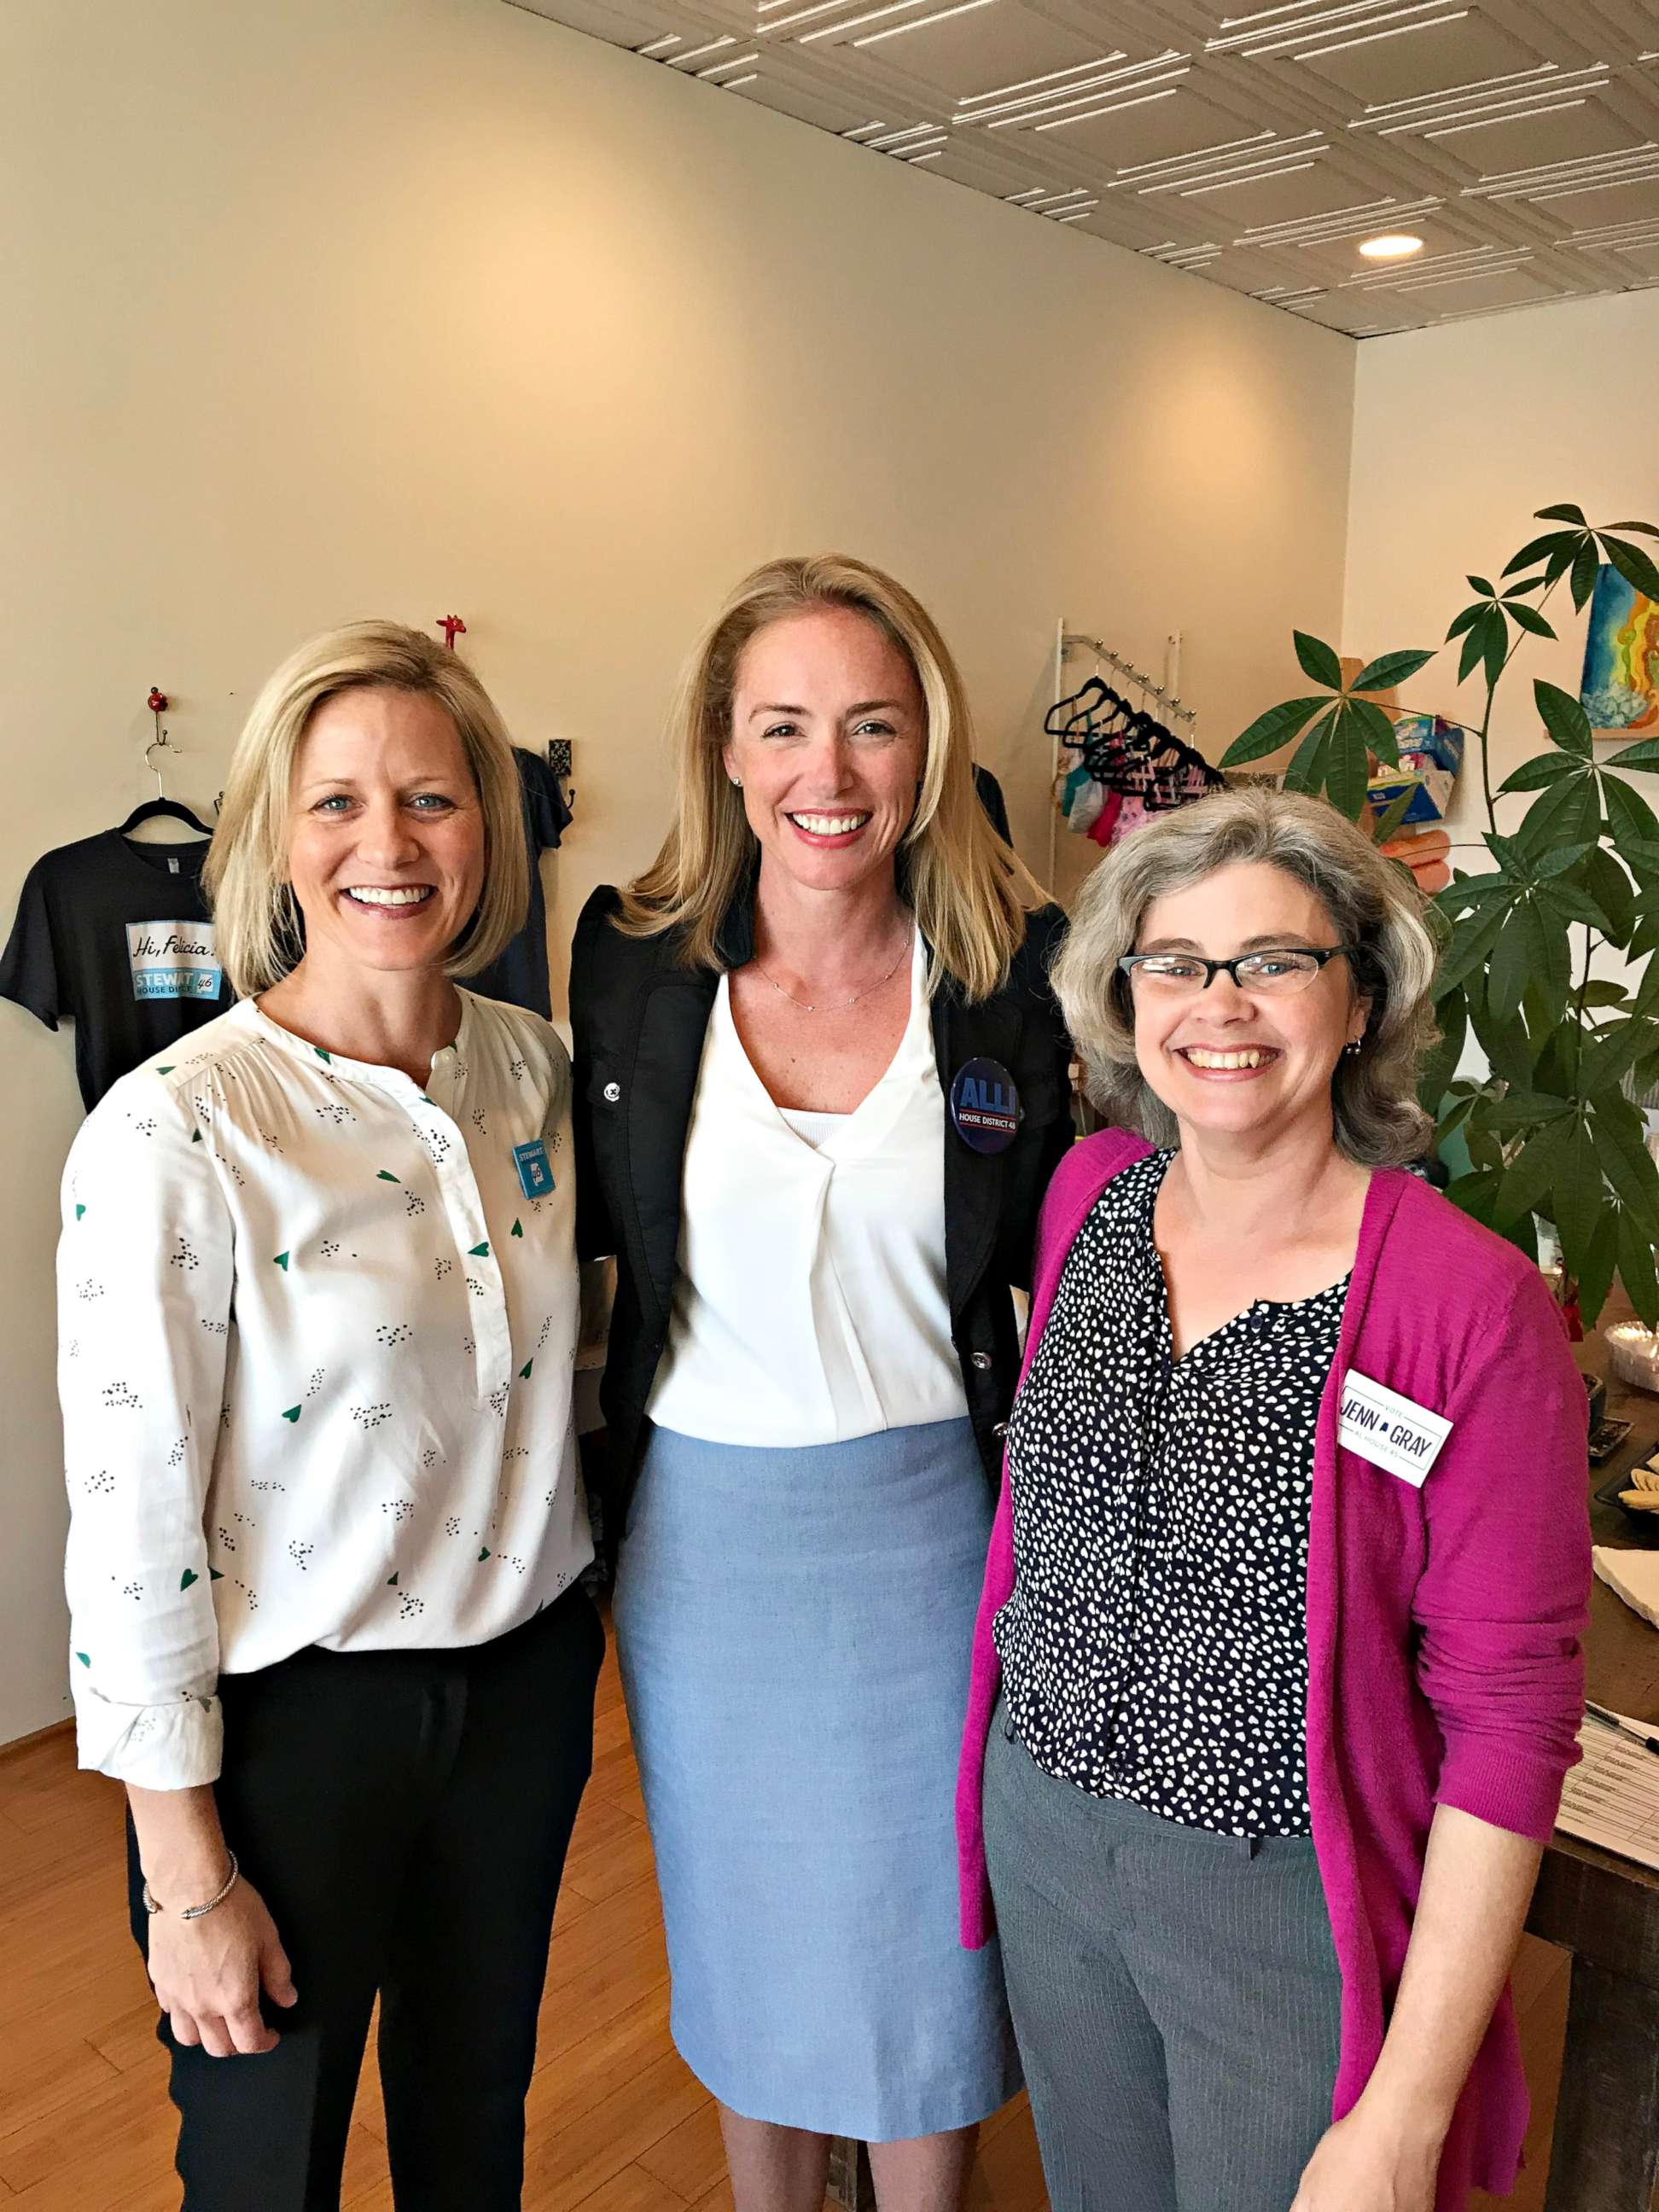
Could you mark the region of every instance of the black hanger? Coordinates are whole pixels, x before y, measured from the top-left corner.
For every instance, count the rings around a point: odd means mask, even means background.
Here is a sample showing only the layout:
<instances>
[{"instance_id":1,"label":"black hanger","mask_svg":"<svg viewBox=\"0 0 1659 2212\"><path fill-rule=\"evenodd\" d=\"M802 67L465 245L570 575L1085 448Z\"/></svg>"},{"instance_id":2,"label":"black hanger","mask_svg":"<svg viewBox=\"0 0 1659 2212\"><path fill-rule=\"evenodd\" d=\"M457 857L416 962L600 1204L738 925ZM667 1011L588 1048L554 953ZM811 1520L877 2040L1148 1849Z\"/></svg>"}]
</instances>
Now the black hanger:
<instances>
[{"instance_id":1,"label":"black hanger","mask_svg":"<svg viewBox=\"0 0 1659 2212\"><path fill-rule=\"evenodd\" d=\"M211 837L213 830L182 802L164 796L140 803L118 827L118 834L127 836L141 823L153 819L171 817L179 820L205 837Z\"/></svg>"},{"instance_id":2,"label":"black hanger","mask_svg":"<svg viewBox=\"0 0 1659 2212\"><path fill-rule=\"evenodd\" d=\"M1096 730L1098 709L1107 708L1109 720L1126 711L1126 702L1097 676L1093 676L1075 693L1054 704L1045 718L1045 732L1070 739L1072 733L1080 729L1091 734Z\"/></svg>"}]
</instances>

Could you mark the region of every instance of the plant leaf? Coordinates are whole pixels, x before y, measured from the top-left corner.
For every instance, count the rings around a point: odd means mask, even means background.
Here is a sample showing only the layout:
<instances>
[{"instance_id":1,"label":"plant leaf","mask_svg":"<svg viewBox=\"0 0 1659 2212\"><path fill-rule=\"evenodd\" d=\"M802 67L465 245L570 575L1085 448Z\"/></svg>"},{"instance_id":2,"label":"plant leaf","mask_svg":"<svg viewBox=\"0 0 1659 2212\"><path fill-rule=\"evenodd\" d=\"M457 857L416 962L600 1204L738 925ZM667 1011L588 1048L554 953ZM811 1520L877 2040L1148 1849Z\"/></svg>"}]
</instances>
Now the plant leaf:
<instances>
[{"instance_id":1,"label":"plant leaf","mask_svg":"<svg viewBox=\"0 0 1659 2212\"><path fill-rule=\"evenodd\" d=\"M1659 771L1659 738L1647 738L1622 749L1608 757L1604 765L1647 772Z\"/></svg>"},{"instance_id":2,"label":"plant leaf","mask_svg":"<svg viewBox=\"0 0 1659 2212\"><path fill-rule=\"evenodd\" d=\"M1581 1094L1593 1097L1618 1087L1639 1058L1659 1044L1659 1026L1644 1018L1636 1017L1606 1025L1580 1061L1579 1085Z\"/></svg>"},{"instance_id":3,"label":"plant leaf","mask_svg":"<svg viewBox=\"0 0 1659 2212\"><path fill-rule=\"evenodd\" d=\"M1462 981L1470 972L1484 965L1510 918L1510 907L1494 904L1456 924L1439 966L1436 983L1437 1000Z\"/></svg>"},{"instance_id":4,"label":"plant leaf","mask_svg":"<svg viewBox=\"0 0 1659 2212\"><path fill-rule=\"evenodd\" d=\"M1483 599L1491 599L1497 596L1496 588L1490 580L1474 574L1468 574L1466 580L1471 588Z\"/></svg>"},{"instance_id":5,"label":"plant leaf","mask_svg":"<svg viewBox=\"0 0 1659 2212\"><path fill-rule=\"evenodd\" d=\"M1586 1008L1618 1007L1626 1011L1631 1011L1630 994L1618 983L1602 978L1592 978L1581 985L1579 995L1582 1003Z\"/></svg>"},{"instance_id":6,"label":"plant leaf","mask_svg":"<svg viewBox=\"0 0 1659 2212\"><path fill-rule=\"evenodd\" d=\"M1659 538L1659 526L1646 522L1633 520L1625 520L1606 526L1607 530L1618 532L1632 532Z\"/></svg>"},{"instance_id":7,"label":"plant leaf","mask_svg":"<svg viewBox=\"0 0 1659 2212\"><path fill-rule=\"evenodd\" d=\"M1496 1102L1487 1118L1487 1125L1498 1133L1507 1135L1571 1116L1577 1110L1574 1100L1551 1093L1510 1091Z\"/></svg>"},{"instance_id":8,"label":"plant leaf","mask_svg":"<svg viewBox=\"0 0 1659 2212\"><path fill-rule=\"evenodd\" d=\"M1659 1241L1659 1170L1647 1152L1642 1137L1639 1116L1626 1107L1625 1100L1604 1097L1595 1102L1595 1139L1594 1148L1609 1182L1626 1206L1632 1210L1650 1243Z\"/></svg>"},{"instance_id":9,"label":"plant leaf","mask_svg":"<svg viewBox=\"0 0 1659 2212\"><path fill-rule=\"evenodd\" d=\"M1365 808L1369 769L1369 761L1364 738L1351 703L1345 701L1334 717L1325 764L1324 779L1328 796L1335 808L1351 821L1358 821Z\"/></svg>"},{"instance_id":10,"label":"plant leaf","mask_svg":"<svg viewBox=\"0 0 1659 2212\"><path fill-rule=\"evenodd\" d=\"M1486 651L1486 618L1492 614L1490 606L1483 606L1468 626L1468 633L1462 642L1462 653L1458 653L1458 682L1466 684Z\"/></svg>"},{"instance_id":11,"label":"plant leaf","mask_svg":"<svg viewBox=\"0 0 1659 2212\"><path fill-rule=\"evenodd\" d=\"M1538 939L1542 957L1541 967L1531 980L1548 1011L1551 1027L1564 1021L1571 990L1571 948L1568 928L1553 915L1540 911L1535 914Z\"/></svg>"},{"instance_id":12,"label":"plant leaf","mask_svg":"<svg viewBox=\"0 0 1659 2212\"><path fill-rule=\"evenodd\" d=\"M1419 1070L1418 1097L1426 1111L1437 1113L1461 1057L1468 1028L1468 1006L1462 993L1449 993L1436 1010L1441 1034L1425 1056Z\"/></svg>"},{"instance_id":13,"label":"plant leaf","mask_svg":"<svg viewBox=\"0 0 1659 2212\"><path fill-rule=\"evenodd\" d=\"M1500 1171L1479 1171L1455 1178L1443 1194L1473 1218L1490 1226L1501 1185L1502 1175Z\"/></svg>"},{"instance_id":14,"label":"plant leaf","mask_svg":"<svg viewBox=\"0 0 1659 2212\"><path fill-rule=\"evenodd\" d=\"M1488 610L1489 620L1483 631L1487 682L1489 689L1496 686L1504 670L1510 650L1509 633L1501 610L1495 605Z\"/></svg>"},{"instance_id":15,"label":"plant leaf","mask_svg":"<svg viewBox=\"0 0 1659 2212\"><path fill-rule=\"evenodd\" d=\"M1537 970L1541 962L1541 935L1535 911L1529 898L1518 899L1497 940L1488 964L1488 1006L1493 1020L1506 1024L1518 1012L1523 991L1530 975Z\"/></svg>"},{"instance_id":16,"label":"plant leaf","mask_svg":"<svg viewBox=\"0 0 1659 2212\"><path fill-rule=\"evenodd\" d=\"M1455 617L1446 634L1445 642L1449 642L1467 631L1480 619L1486 610L1482 603L1478 602L1464 609Z\"/></svg>"},{"instance_id":17,"label":"plant leaf","mask_svg":"<svg viewBox=\"0 0 1659 2212\"><path fill-rule=\"evenodd\" d=\"M1580 1273L1605 1202L1605 1184L1596 1147L1583 1120L1575 1121L1564 1144L1553 1188L1552 1215L1559 1233L1568 1271L1576 1278Z\"/></svg>"},{"instance_id":18,"label":"plant leaf","mask_svg":"<svg viewBox=\"0 0 1659 2212\"><path fill-rule=\"evenodd\" d=\"M1293 643L1298 661L1304 673L1313 680L1334 690L1342 690L1342 672L1339 656L1328 644L1306 633L1293 630Z\"/></svg>"},{"instance_id":19,"label":"plant leaf","mask_svg":"<svg viewBox=\"0 0 1659 2212\"><path fill-rule=\"evenodd\" d=\"M1620 1279L1631 1302L1643 1322L1651 1329L1659 1322L1659 1280L1656 1277L1653 1248L1633 1216L1626 1208L1620 1207L1618 1216L1618 1264Z\"/></svg>"},{"instance_id":20,"label":"plant leaf","mask_svg":"<svg viewBox=\"0 0 1659 2212\"><path fill-rule=\"evenodd\" d=\"M1506 1169L1492 1225L1506 1228L1544 1203L1551 1189L1566 1141L1575 1123L1571 1115L1547 1123L1532 1135Z\"/></svg>"},{"instance_id":21,"label":"plant leaf","mask_svg":"<svg viewBox=\"0 0 1659 2212\"><path fill-rule=\"evenodd\" d=\"M1220 764L1224 768L1241 766L1279 749L1298 733L1316 712L1328 710L1330 701L1322 695L1285 702L1264 712L1226 748Z\"/></svg>"},{"instance_id":22,"label":"plant leaf","mask_svg":"<svg viewBox=\"0 0 1659 2212\"><path fill-rule=\"evenodd\" d=\"M1592 754L1591 730L1587 714L1581 702L1554 684L1538 678L1534 683L1534 704L1552 742L1559 748L1586 761Z\"/></svg>"},{"instance_id":23,"label":"plant leaf","mask_svg":"<svg viewBox=\"0 0 1659 2212\"><path fill-rule=\"evenodd\" d=\"M1540 790L1563 777L1582 773L1574 758L1559 752L1548 752L1534 756L1525 762L1498 787L1498 795Z\"/></svg>"},{"instance_id":24,"label":"plant leaf","mask_svg":"<svg viewBox=\"0 0 1659 2212\"><path fill-rule=\"evenodd\" d=\"M1531 1054L1525 1023L1518 1018L1504 1024L1493 1018L1485 992L1475 989L1468 994L1470 1024L1494 1075L1516 1092L1530 1092L1534 1087Z\"/></svg>"},{"instance_id":25,"label":"plant leaf","mask_svg":"<svg viewBox=\"0 0 1659 2212\"><path fill-rule=\"evenodd\" d=\"M1636 920L1636 894L1629 877L1612 853L1598 844L1584 855L1583 866L1584 881L1593 899L1607 918L1604 933L1614 945L1621 947L1627 944Z\"/></svg>"},{"instance_id":26,"label":"plant leaf","mask_svg":"<svg viewBox=\"0 0 1659 2212\"><path fill-rule=\"evenodd\" d=\"M1502 573L1504 577L1512 575L1541 560L1549 560L1565 550L1569 562L1579 544L1577 533L1568 531L1558 531L1540 536L1528 542L1505 566Z\"/></svg>"},{"instance_id":27,"label":"plant leaf","mask_svg":"<svg viewBox=\"0 0 1659 2212\"><path fill-rule=\"evenodd\" d=\"M1600 564L1595 540L1588 536L1579 546L1571 565L1571 589L1575 608L1580 611L1587 605L1593 592Z\"/></svg>"},{"instance_id":28,"label":"plant leaf","mask_svg":"<svg viewBox=\"0 0 1659 2212\"><path fill-rule=\"evenodd\" d=\"M1522 629L1532 635L1553 640L1556 635L1555 630L1537 610L1522 602L1506 600L1504 604L1509 616Z\"/></svg>"},{"instance_id":29,"label":"plant leaf","mask_svg":"<svg viewBox=\"0 0 1659 2212\"><path fill-rule=\"evenodd\" d=\"M1334 707L1317 720L1304 737L1282 775L1285 789L1317 794L1322 788L1329 748L1330 730L1336 712Z\"/></svg>"},{"instance_id":30,"label":"plant leaf","mask_svg":"<svg viewBox=\"0 0 1659 2212\"><path fill-rule=\"evenodd\" d=\"M1659 600L1659 568L1646 550L1623 539L1603 533L1600 541L1606 557L1634 591L1650 599Z\"/></svg>"},{"instance_id":31,"label":"plant leaf","mask_svg":"<svg viewBox=\"0 0 1659 2212\"><path fill-rule=\"evenodd\" d=\"M1605 1207L1598 1218L1577 1273L1577 1286L1580 1316L1586 1327L1591 1326L1601 1311L1609 1292L1616 1267L1620 1213L1615 1208Z\"/></svg>"},{"instance_id":32,"label":"plant leaf","mask_svg":"<svg viewBox=\"0 0 1659 2212\"><path fill-rule=\"evenodd\" d=\"M1372 841L1380 846L1386 846L1400 828L1416 793L1415 787L1408 786L1398 793L1375 820L1371 830Z\"/></svg>"},{"instance_id":33,"label":"plant leaf","mask_svg":"<svg viewBox=\"0 0 1659 2212\"><path fill-rule=\"evenodd\" d=\"M1437 1152L1443 1148L1449 1139L1468 1123L1479 1099L1479 1092L1472 1092L1455 1099L1437 1121L1433 1137L1434 1146Z\"/></svg>"},{"instance_id":34,"label":"plant leaf","mask_svg":"<svg viewBox=\"0 0 1659 2212\"><path fill-rule=\"evenodd\" d=\"M1659 853L1659 819L1637 790L1616 777L1609 776L1603 781L1602 793L1611 834L1616 845L1626 838L1651 842Z\"/></svg>"},{"instance_id":35,"label":"plant leaf","mask_svg":"<svg viewBox=\"0 0 1659 2212\"><path fill-rule=\"evenodd\" d=\"M1349 688L1354 694L1391 689L1408 680L1435 657L1435 650L1405 649L1381 655L1363 667Z\"/></svg>"},{"instance_id":36,"label":"plant leaf","mask_svg":"<svg viewBox=\"0 0 1659 2212\"><path fill-rule=\"evenodd\" d=\"M1516 840L1528 858L1563 846L1588 845L1598 838L1601 824L1599 794L1594 774L1583 772L1559 781L1536 799L1528 811Z\"/></svg>"},{"instance_id":37,"label":"plant leaf","mask_svg":"<svg viewBox=\"0 0 1659 2212\"><path fill-rule=\"evenodd\" d=\"M1541 572L1530 577L1518 580L1501 595L1505 604L1509 604L1526 594L1538 590L1544 586L1547 580L1545 574Z\"/></svg>"},{"instance_id":38,"label":"plant leaf","mask_svg":"<svg viewBox=\"0 0 1659 2212\"><path fill-rule=\"evenodd\" d=\"M1363 740L1385 766L1398 767L1399 748L1395 726L1389 714L1372 702L1350 696L1345 705L1345 712L1351 717Z\"/></svg>"},{"instance_id":39,"label":"plant leaf","mask_svg":"<svg viewBox=\"0 0 1659 2212\"><path fill-rule=\"evenodd\" d=\"M1547 902L1553 914L1565 922L1578 924L1605 934L1611 934L1609 920L1580 884L1555 879L1540 885L1540 896Z\"/></svg>"},{"instance_id":40,"label":"plant leaf","mask_svg":"<svg viewBox=\"0 0 1659 2212\"><path fill-rule=\"evenodd\" d=\"M1552 506L1535 511L1535 519L1561 520L1583 527L1588 527L1586 517L1581 508L1571 502Z\"/></svg>"}]
</instances>

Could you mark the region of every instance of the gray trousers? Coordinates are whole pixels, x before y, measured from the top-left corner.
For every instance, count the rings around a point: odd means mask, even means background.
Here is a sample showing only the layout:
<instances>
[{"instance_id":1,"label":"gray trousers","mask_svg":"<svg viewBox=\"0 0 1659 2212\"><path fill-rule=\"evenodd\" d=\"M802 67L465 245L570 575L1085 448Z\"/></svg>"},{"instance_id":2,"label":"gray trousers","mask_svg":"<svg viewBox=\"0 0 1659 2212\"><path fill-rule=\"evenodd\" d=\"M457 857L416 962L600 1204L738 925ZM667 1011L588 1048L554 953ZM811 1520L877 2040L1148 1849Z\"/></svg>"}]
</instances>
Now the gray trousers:
<instances>
[{"instance_id":1,"label":"gray trousers","mask_svg":"<svg viewBox=\"0 0 1659 2212\"><path fill-rule=\"evenodd\" d=\"M1098 1799L1045 1773L1011 1733L1000 1702L988 1747L984 1794L985 1843L1010 2002L1054 2212L1288 2212L1304 2165L1329 2123L1339 2043L1340 1982L1312 1843L1308 1838L1238 1839L1186 1827L1120 1801Z\"/></svg>"}]
</instances>

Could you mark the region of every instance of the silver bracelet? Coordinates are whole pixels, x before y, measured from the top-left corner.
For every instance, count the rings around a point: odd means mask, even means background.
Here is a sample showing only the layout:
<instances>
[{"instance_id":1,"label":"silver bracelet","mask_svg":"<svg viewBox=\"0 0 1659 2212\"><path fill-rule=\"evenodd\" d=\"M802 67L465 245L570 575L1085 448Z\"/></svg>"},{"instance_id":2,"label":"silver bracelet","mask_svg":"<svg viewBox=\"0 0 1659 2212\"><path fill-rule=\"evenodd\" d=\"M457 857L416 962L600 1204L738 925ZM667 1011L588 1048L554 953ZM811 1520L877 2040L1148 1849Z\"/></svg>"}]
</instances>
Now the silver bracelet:
<instances>
[{"instance_id":1,"label":"silver bracelet","mask_svg":"<svg viewBox=\"0 0 1659 2212\"><path fill-rule=\"evenodd\" d=\"M228 1895L240 1878L240 1866L234 1851L228 1851L231 1869L218 1893L205 1902L182 1911L177 1916L182 1922L196 1921L214 1911ZM152 1917L166 1910L154 1897L147 1879L143 1884L142 1899L146 1913Z\"/></svg>"}]
</instances>

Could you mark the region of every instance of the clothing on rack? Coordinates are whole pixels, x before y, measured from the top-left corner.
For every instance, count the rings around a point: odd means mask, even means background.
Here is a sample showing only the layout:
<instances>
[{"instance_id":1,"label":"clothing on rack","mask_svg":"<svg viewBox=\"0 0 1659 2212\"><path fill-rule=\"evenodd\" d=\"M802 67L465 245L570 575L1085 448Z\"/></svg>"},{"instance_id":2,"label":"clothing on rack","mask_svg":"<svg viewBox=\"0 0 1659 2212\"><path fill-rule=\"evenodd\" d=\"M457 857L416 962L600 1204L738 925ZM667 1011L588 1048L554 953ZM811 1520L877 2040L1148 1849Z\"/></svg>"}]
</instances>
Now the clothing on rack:
<instances>
[{"instance_id":1,"label":"clothing on rack","mask_svg":"<svg viewBox=\"0 0 1659 2212\"><path fill-rule=\"evenodd\" d=\"M1135 708L1097 676L1091 677L1079 690L1054 705L1045 721L1045 730L1078 758L1056 785L1056 802L1070 829L1103 847L1115 845L1158 812L1170 811L1222 786L1224 780L1198 750L1145 709Z\"/></svg>"},{"instance_id":2,"label":"clothing on rack","mask_svg":"<svg viewBox=\"0 0 1659 2212\"><path fill-rule=\"evenodd\" d=\"M117 1079L226 1009L233 999L218 959L214 927L199 881L208 842L135 843L113 828L47 853L32 866L25 881L10 938L0 959L0 992L55 1030L65 1015L76 1022L76 1072L84 1104L90 1109Z\"/></svg>"},{"instance_id":3,"label":"clothing on rack","mask_svg":"<svg viewBox=\"0 0 1659 2212\"><path fill-rule=\"evenodd\" d=\"M574 816L553 769L541 755L515 745L514 755L520 779L522 818L529 863L529 905L525 926L492 963L464 979L466 988L478 995L518 1006L550 1019L550 999L544 896L538 864L542 852L557 848Z\"/></svg>"}]
</instances>

